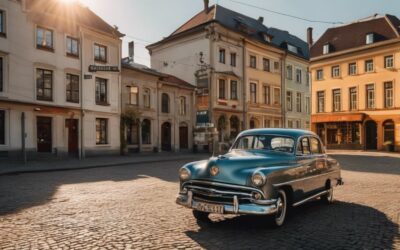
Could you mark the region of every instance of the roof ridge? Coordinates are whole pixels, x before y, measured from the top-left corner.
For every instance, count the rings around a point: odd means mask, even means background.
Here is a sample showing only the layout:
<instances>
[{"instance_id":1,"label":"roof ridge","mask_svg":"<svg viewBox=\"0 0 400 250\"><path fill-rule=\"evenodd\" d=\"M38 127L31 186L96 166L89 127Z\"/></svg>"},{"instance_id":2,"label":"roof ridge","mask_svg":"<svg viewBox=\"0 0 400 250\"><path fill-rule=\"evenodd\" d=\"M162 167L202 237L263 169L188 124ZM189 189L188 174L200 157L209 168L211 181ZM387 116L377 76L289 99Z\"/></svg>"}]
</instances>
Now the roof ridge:
<instances>
[{"instance_id":1,"label":"roof ridge","mask_svg":"<svg viewBox=\"0 0 400 250\"><path fill-rule=\"evenodd\" d=\"M181 25L171 33L168 37L171 36L175 35L178 30L179 30L194 19L199 16L199 15L204 13L204 10L203 8L203 10L199 12L188 20ZM209 6L208 12L212 11L212 9L216 7L216 4L214 5L210 7ZM215 18L215 13L213 18L214 20ZM205 13L205 14L209 14L207 13Z\"/></svg>"}]
</instances>

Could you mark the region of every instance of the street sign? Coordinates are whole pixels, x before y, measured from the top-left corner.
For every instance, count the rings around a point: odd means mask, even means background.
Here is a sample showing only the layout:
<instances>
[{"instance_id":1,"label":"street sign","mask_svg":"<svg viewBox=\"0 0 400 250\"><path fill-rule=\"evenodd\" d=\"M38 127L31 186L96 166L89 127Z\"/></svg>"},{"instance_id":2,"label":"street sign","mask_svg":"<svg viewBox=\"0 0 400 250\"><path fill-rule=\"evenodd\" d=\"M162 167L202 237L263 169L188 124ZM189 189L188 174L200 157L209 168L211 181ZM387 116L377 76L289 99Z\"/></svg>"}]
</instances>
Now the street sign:
<instances>
[{"instance_id":1,"label":"street sign","mask_svg":"<svg viewBox=\"0 0 400 250\"><path fill-rule=\"evenodd\" d=\"M105 71L108 72L119 72L119 67L117 66L112 66L96 65L90 65L89 68L89 72Z\"/></svg>"},{"instance_id":2,"label":"street sign","mask_svg":"<svg viewBox=\"0 0 400 250\"><path fill-rule=\"evenodd\" d=\"M86 74L84 76L85 81L86 80L92 79L92 75Z\"/></svg>"}]
</instances>

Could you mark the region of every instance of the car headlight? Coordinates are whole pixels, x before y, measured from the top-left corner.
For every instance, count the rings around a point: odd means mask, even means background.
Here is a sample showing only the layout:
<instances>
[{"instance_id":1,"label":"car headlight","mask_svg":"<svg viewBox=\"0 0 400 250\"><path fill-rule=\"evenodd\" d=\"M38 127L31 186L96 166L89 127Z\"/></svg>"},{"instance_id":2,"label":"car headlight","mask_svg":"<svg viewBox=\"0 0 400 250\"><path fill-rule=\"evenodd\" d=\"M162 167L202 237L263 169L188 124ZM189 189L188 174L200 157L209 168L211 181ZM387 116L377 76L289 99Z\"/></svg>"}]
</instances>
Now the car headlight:
<instances>
[{"instance_id":1,"label":"car headlight","mask_svg":"<svg viewBox=\"0 0 400 250\"><path fill-rule=\"evenodd\" d=\"M190 179L191 175L190 171L189 170L185 168L181 168L179 171L179 178L183 181Z\"/></svg>"},{"instance_id":2,"label":"car headlight","mask_svg":"<svg viewBox=\"0 0 400 250\"><path fill-rule=\"evenodd\" d=\"M254 173L251 179L253 184L254 184L254 185L259 187L264 185L266 181L266 179L265 175L259 172L255 173Z\"/></svg>"}]
</instances>

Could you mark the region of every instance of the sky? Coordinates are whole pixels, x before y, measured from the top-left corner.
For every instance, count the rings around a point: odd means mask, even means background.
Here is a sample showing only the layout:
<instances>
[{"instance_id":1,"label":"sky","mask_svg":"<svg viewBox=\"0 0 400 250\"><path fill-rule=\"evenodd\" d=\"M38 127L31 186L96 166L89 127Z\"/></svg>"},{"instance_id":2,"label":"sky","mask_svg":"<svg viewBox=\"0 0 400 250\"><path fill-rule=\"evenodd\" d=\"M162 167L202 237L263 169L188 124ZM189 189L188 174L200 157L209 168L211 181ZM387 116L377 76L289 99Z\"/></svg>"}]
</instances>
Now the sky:
<instances>
[{"instance_id":1,"label":"sky","mask_svg":"<svg viewBox=\"0 0 400 250\"><path fill-rule=\"evenodd\" d=\"M332 24L309 22L271 13L262 9L267 9L312 20L348 23L358 19L370 16L376 13L383 14L392 14L400 17L400 4L398 0L283 0L210 0L210 5L217 3L225 7L257 19L260 15L264 17L264 24L268 27L274 27L286 30L306 41L306 31L309 26L314 28L314 42L318 39L327 28L336 26L341 24ZM150 66L150 57L145 46L151 43L156 42L169 35L180 26L203 9L203 0L79 0L110 24L118 26L120 31L127 35L123 40L123 57L128 55L128 41L135 41L135 62ZM242 2L263 8L255 8L237 3Z\"/></svg>"}]
</instances>

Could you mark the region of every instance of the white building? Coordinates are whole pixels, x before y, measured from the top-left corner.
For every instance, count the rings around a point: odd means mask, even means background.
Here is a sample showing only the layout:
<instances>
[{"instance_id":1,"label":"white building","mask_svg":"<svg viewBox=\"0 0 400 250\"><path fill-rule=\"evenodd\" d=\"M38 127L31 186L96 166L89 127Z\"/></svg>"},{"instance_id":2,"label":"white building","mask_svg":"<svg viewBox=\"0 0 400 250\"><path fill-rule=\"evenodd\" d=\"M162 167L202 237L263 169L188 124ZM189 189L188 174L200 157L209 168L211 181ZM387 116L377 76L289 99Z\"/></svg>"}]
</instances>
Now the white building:
<instances>
[{"instance_id":1,"label":"white building","mask_svg":"<svg viewBox=\"0 0 400 250\"><path fill-rule=\"evenodd\" d=\"M38 155L55 155L60 156L71 154L80 156L118 152L120 144L119 134L120 90L121 33L109 25L88 9L76 3L69 4L55 0L1 0L0 5L1 24L0 47L1 70L0 97L0 154L4 156L20 156L27 152L28 157Z\"/></svg>"}]
</instances>

